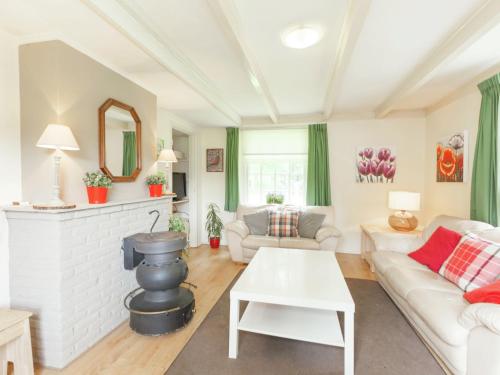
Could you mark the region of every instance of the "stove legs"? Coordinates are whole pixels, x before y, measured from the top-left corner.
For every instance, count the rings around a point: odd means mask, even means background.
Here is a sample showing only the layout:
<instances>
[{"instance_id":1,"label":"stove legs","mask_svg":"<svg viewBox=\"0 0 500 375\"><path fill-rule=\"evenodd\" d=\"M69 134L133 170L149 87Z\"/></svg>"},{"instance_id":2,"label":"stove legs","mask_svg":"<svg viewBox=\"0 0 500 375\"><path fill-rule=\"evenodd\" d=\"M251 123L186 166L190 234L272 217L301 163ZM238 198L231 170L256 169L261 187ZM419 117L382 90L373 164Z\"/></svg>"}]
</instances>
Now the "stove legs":
<instances>
[{"instance_id":1,"label":"stove legs","mask_svg":"<svg viewBox=\"0 0 500 375\"><path fill-rule=\"evenodd\" d=\"M238 332L239 314L240 302L238 299L231 297L230 300L230 313L229 336L229 358L236 359L238 354L238 337L239 333Z\"/></svg>"}]
</instances>

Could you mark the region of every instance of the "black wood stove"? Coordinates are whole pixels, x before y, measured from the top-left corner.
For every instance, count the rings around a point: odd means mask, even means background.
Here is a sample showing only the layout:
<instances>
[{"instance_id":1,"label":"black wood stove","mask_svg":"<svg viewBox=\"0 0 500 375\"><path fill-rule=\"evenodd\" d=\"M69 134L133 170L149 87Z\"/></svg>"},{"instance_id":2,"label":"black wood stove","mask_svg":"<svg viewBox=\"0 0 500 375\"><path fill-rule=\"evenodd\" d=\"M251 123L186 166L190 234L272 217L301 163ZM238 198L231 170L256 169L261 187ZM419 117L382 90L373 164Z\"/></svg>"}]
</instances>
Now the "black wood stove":
<instances>
[{"instance_id":1,"label":"black wood stove","mask_svg":"<svg viewBox=\"0 0 500 375\"><path fill-rule=\"evenodd\" d=\"M140 233L127 237L123 240L124 260L125 269L134 269L137 265L136 278L140 287L130 292L124 299L124 305L130 312L130 327L138 333L145 335L162 335L184 327L191 319L195 310L195 303L194 296L191 290L179 285L186 280L188 273L188 268L182 257L182 251L186 246L187 241L186 234L182 233L165 231L152 233Z\"/></svg>"}]
</instances>

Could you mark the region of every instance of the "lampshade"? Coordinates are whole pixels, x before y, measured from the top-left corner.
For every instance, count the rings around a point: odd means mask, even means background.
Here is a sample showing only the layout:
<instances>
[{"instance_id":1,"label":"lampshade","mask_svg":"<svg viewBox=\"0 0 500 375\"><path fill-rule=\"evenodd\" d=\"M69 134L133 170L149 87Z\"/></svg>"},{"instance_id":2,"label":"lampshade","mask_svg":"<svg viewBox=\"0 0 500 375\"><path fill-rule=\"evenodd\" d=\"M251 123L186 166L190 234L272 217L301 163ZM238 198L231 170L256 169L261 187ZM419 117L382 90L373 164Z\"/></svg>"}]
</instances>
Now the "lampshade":
<instances>
[{"instance_id":1,"label":"lampshade","mask_svg":"<svg viewBox=\"0 0 500 375\"><path fill-rule=\"evenodd\" d=\"M80 150L79 146L75 139L71 130L68 126L63 125L59 124L49 124L46 128L41 136L38 141L36 145L38 147L53 149L70 150Z\"/></svg>"},{"instance_id":2,"label":"lampshade","mask_svg":"<svg viewBox=\"0 0 500 375\"><path fill-rule=\"evenodd\" d=\"M409 192L397 191L390 191L389 194L389 208L394 210L411 211L420 211L420 193Z\"/></svg>"},{"instance_id":3,"label":"lampshade","mask_svg":"<svg viewBox=\"0 0 500 375\"><path fill-rule=\"evenodd\" d=\"M177 159L175 154L173 150L171 149L163 149L160 154L157 160L161 162L170 162L174 163L177 162Z\"/></svg>"}]
</instances>

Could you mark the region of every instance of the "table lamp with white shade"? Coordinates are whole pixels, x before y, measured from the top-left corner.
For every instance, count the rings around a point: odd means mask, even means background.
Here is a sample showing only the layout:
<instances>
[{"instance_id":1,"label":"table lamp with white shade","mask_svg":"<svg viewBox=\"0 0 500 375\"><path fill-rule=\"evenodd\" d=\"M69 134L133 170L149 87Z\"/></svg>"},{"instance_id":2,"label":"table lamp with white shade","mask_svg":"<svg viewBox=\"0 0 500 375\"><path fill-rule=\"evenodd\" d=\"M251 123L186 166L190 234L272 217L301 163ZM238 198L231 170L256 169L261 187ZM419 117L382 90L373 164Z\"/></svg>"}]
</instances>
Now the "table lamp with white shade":
<instances>
[{"instance_id":1,"label":"table lamp with white shade","mask_svg":"<svg viewBox=\"0 0 500 375\"><path fill-rule=\"evenodd\" d=\"M64 206L65 204L60 197L59 172L61 160L60 150L69 151L76 151L80 149L78 144L75 139L71 130L68 126L57 124L48 124L36 145L38 147L52 149L56 150L53 160L54 170L54 174L52 198L50 202L50 206Z\"/></svg>"},{"instance_id":2,"label":"table lamp with white shade","mask_svg":"<svg viewBox=\"0 0 500 375\"><path fill-rule=\"evenodd\" d=\"M398 211L391 215L388 220L389 224L393 229L400 231L411 231L417 228L418 224L417 218L408 211L420 211L420 193L399 191L391 191L389 194L389 208Z\"/></svg>"},{"instance_id":3,"label":"table lamp with white shade","mask_svg":"<svg viewBox=\"0 0 500 375\"><path fill-rule=\"evenodd\" d=\"M163 163L167 166L171 166L171 163L175 163L178 162L177 158L173 149L163 149L160 153L157 160L158 162ZM168 189L168 185L164 188L166 189L165 193L171 193Z\"/></svg>"}]
</instances>

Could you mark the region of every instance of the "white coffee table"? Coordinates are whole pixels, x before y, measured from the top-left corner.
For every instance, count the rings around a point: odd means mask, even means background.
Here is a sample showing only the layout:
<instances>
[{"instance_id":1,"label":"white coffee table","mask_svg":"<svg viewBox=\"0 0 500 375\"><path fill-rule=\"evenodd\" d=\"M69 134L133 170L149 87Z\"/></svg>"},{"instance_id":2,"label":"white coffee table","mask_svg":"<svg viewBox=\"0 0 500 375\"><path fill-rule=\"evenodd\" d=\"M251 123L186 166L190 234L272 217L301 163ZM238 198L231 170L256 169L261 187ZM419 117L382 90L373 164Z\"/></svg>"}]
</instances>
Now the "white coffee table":
<instances>
[{"instance_id":1,"label":"white coffee table","mask_svg":"<svg viewBox=\"0 0 500 375\"><path fill-rule=\"evenodd\" d=\"M230 291L229 358L238 358L238 330L334 346L344 347L344 374L349 375L354 374L354 319L355 305L333 252L262 247L257 253ZM240 321L239 319L240 301L250 301ZM338 311L344 312L344 337L342 334L337 314Z\"/></svg>"}]
</instances>

